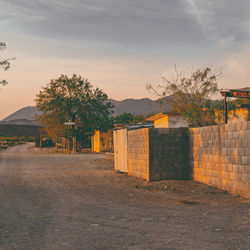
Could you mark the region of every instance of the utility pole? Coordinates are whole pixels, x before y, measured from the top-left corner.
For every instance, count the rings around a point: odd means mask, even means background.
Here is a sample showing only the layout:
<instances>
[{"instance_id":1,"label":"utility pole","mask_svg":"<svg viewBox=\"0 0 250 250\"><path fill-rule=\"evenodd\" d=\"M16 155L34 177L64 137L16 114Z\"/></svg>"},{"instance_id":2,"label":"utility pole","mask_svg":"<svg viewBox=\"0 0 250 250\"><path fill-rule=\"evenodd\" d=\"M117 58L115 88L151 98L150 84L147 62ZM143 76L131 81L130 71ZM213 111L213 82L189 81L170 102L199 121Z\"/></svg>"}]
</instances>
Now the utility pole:
<instances>
[{"instance_id":1,"label":"utility pole","mask_svg":"<svg viewBox=\"0 0 250 250\"><path fill-rule=\"evenodd\" d=\"M224 116L225 124L227 124L228 120L228 113L227 98L227 92L225 92L224 99Z\"/></svg>"},{"instance_id":2,"label":"utility pole","mask_svg":"<svg viewBox=\"0 0 250 250\"><path fill-rule=\"evenodd\" d=\"M73 143L72 141L73 144L72 147L73 145L72 149L72 153L76 153L76 145L75 147L76 143L76 139L74 135L72 139ZM69 122L65 122L64 125L68 126L72 126L73 132L75 127L75 122L72 122L70 119ZM70 139L68 139L68 150L69 154L71 153L70 144Z\"/></svg>"},{"instance_id":3,"label":"utility pole","mask_svg":"<svg viewBox=\"0 0 250 250\"><path fill-rule=\"evenodd\" d=\"M73 133L72 142L72 153L76 153L76 142L75 129L75 122L73 122L74 124L72 124Z\"/></svg>"}]
</instances>

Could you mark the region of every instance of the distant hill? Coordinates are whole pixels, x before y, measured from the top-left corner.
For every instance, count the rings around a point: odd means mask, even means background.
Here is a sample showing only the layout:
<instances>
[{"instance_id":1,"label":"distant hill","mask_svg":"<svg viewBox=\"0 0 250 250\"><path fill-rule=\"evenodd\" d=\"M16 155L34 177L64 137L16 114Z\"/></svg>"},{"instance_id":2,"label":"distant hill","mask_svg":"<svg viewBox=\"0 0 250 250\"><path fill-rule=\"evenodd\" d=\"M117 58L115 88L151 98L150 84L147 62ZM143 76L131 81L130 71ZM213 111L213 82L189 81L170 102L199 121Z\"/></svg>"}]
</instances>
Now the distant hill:
<instances>
[{"instance_id":1,"label":"distant hill","mask_svg":"<svg viewBox=\"0 0 250 250\"><path fill-rule=\"evenodd\" d=\"M36 106L28 106L23 108L22 108L18 110L12 114L11 114L2 120L1 122L5 122L13 120L27 120L32 121L34 118L34 116L37 112Z\"/></svg>"},{"instance_id":2,"label":"distant hill","mask_svg":"<svg viewBox=\"0 0 250 250\"><path fill-rule=\"evenodd\" d=\"M126 99L122 101L118 101L113 99L109 99L109 100L112 104L114 107L113 112L114 110L113 116L116 116L123 113L130 113L138 115L146 115L152 113L168 112L171 108L171 105L170 105L165 102L165 103L161 105L156 101L152 100L148 98L145 98L141 99ZM31 120L33 120L35 115L37 112L37 110L35 106L28 106L18 110L12 114L11 114L5 118L1 121L0 120L0 124L13 124L30 125L34 125L35 123ZM165 99L169 98L171 97L165 97L167 98Z\"/></svg>"}]
</instances>

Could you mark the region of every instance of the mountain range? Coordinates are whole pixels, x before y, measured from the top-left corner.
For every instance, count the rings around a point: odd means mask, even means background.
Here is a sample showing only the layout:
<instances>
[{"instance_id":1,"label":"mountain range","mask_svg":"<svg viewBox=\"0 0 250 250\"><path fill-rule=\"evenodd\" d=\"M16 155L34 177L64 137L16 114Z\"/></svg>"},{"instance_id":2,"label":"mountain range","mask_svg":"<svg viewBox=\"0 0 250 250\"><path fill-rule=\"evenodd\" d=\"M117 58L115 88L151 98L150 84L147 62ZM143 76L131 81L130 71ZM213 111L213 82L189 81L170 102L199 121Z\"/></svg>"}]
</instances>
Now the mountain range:
<instances>
[{"instance_id":1,"label":"mountain range","mask_svg":"<svg viewBox=\"0 0 250 250\"><path fill-rule=\"evenodd\" d=\"M159 102L148 98L143 98L141 99L126 99L122 101L118 101L113 99L109 99L113 106L113 116L116 116L123 113L130 113L138 115L146 115L152 113L154 113L167 112L171 110L171 105L165 101L163 104L159 104ZM0 120L0 124L9 124L30 125L36 125L33 121L35 115L38 111L37 112L36 106L28 106L23 108L22 108L11 114L5 118L1 121ZM171 97L165 97L167 99Z\"/></svg>"}]
</instances>

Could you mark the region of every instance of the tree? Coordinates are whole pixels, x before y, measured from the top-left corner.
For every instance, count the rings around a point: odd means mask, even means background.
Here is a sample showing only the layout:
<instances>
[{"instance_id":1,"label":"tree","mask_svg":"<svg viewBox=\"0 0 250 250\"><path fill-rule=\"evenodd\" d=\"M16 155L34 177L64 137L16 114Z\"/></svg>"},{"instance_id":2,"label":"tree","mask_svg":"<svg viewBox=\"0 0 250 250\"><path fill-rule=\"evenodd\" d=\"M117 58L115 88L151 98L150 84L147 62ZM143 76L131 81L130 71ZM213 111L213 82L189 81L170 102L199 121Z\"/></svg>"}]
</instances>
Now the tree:
<instances>
[{"instance_id":1,"label":"tree","mask_svg":"<svg viewBox=\"0 0 250 250\"><path fill-rule=\"evenodd\" d=\"M112 111L112 106L108 99L107 95L101 90L92 86L88 80L74 74L71 78L66 75L62 75L57 79L51 80L49 84L40 91L35 100L37 109L42 112L36 116L36 120L38 120L52 138L57 139L63 137L76 135L78 129L82 128L87 132L92 132L96 129L106 130L110 124L109 117ZM74 129L69 129L63 124L69 121L74 122L75 124Z\"/></svg>"},{"instance_id":2,"label":"tree","mask_svg":"<svg viewBox=\"0 0 250 250\"><path fill-rule=\"evenodd\" d=\"M119 115L114 118L114 123L119 124L134 124L143 123L141 124L150 123L145 119L147 118L143 115L137 115L129 113L123 113Z\"/></svg>"},{"instance_id":3,"label":"tree","mask_svg":"<svg viewBox=\"0 0 250 250\"><path fill-rule=\"evenodd\" d=\"M187 77L184 72L178 72L175 66L175 74L174 78L170 80L165 77L162 78L164 86L159 86L161 91L159 95L159 90L157 90L150 85L146 86L148 90L153 90L161 98L160 102L168 101L172 106L172 111L176 112L182 115L189 122L190 126L195 127L199 127L217 124L222 119L218 116L222 113L217 109L220 105L212 100L212 97L218 92L217 79L221 72L214 72L209 68L198 69L192 73ZM169 95L171 98L164 98Z\"/></svg>"},{"instance_id":4,"label":"tree","mask_svg":"<svg viewBox=\"0 0 250 250\"><path fill-rule=\"evenodd\" d=\"M10 61L14 59L15 58L9 59L1 59L0 57L0 68L1 68L5 71L9 69L10 65ZM6 48L6 44L4 42L0 42L0 50L5 50ZM3 86L7 84L7 81L5 80L0 80L0 85L4 85Z\"/></svg>"}]
</instances>

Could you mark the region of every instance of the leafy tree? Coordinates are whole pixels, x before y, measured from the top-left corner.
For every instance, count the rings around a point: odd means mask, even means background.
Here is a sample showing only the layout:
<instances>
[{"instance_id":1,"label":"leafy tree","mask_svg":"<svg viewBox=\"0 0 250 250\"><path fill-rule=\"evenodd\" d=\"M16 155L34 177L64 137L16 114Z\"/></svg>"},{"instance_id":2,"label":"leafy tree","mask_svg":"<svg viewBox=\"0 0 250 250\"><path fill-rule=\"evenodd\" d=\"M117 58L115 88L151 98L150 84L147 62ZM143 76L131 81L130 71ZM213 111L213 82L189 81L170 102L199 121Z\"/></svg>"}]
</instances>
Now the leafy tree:
<instances>
[{"instance_id":1,"label":"leafy tree","mask_svg":"<svg viewBox=\"0 0 250 250\"><path fill-rule=\"evenodd\" d=\"M9 59L1 59L0 57L0 68L1 68L5 71L9 69L10 65L10 60L12 60L15 58ZM0 42L0 50L2 50L6 49L6 44L4 42ZM5 80L0 80L0 85L4 85L3 86L7 84L7 81Z\"/></svg>"},{"instance_id":2,"label":"leafy tree","mask_svg":"<svg viewBox=\"0 0 250 250\"><path fill-rule=\"evenodd\" d=\"M211 125L215 124L221 121L222 117L220 116L224 113L220 112L221 108L221 103L219 104L210 99L218 92L217 79L221 72L214 72L209 68L198 69L192 73L187 77L184 72L178 72L175 67L175 74L174 78L170 80L163 76L163 86L159 86L159 89L152 88L152 85L148 85L147 88L148 90L152 90L161 98L160 102L168 101L172 106L172 111L176 112L182 115L189 122L190 126L195 127L199 127ZM167 96L170 96L170 98L163 98Z\"/></svg>"},{"instance_id":3,"label":"leafy tree","mask_svg":"<svg viewBox=\"0 0 250 250\"><path fill-rule=\"evenodd\" d=\"M149 122L147 121L145 116L143 115L136 115L129 113L123 113L119 115L114 118L114 123L121 124L133 124L142 123L144 124Z\"/></svg>"},{"instance_id":4,"label":"leafy tree","mask_svg":"<svg viewBox=\"0 0 250 250\"><path fill-rule=\"evenodd\" d=\"M88 80L74 74L71 78L63 74L57 79L51 80L49 84L40 91L35 100L37 108L41 113L36 116L36 120L40 121L41 125L43 125L48 134L54 139L58 139L62 137L69 137L73 135L78 135L77 130L82 129L87 132L92 132L96 129L106 130L110 123L109 117L112 110L112 106L108 99L107 95L101 90L92 86ZM73 129L69 129L64 123L69 121L75 122L75 125Z\"/></svg>"}]
</instances>

